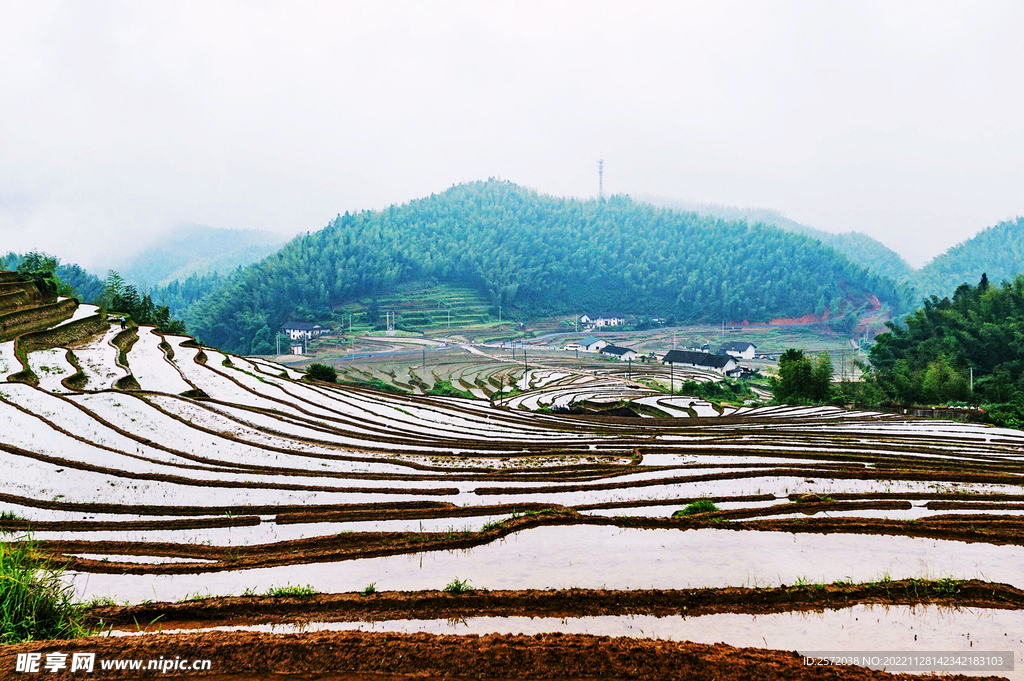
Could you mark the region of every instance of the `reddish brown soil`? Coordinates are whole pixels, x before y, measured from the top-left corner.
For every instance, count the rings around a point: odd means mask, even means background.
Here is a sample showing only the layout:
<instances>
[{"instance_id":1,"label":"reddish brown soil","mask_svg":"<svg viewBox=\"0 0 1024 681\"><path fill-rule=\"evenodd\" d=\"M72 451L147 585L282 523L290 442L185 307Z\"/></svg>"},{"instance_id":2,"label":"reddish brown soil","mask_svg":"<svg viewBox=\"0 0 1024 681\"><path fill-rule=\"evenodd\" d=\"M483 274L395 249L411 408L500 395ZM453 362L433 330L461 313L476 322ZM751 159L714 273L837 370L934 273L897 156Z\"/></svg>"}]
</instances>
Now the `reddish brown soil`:
<instances>
[{"instance_id":1,"label":"reddish brown soil","mask_svg":"<svg viewBox=\"0 0 1024 681\"><path fill-rule=\"evenodd\" d=\"M423 678L523 679L607 679L757 681L840 679L855 681L898 678L891 674L857 667L808 667L796 652L654 640L555 634L528 636L493 635L465 636L355 632L325 632L280 635L246 632L215 632L199 634L159 635L115 639L99 637L57 642L37 642L0 648L0 673L14 679L15 654L28 651L95 652L98 659L153 659L166 658L211 659L211 674L229 678L266 679L285 673L292 677L360 678L360 674L403 674ZM96 672L90 678L170 678L156 673L120 672ZM201 672L183 678L205 678ZM967 680L961 676L943 678Z\"/></svg>"},{"instance_id":2,"label":"reddish brown soil","mask_svg":"<svg viewBox=\"0 0 1024 681\"><path fill-rule=\"evenodd\" d=\"M369 596L354 593L320 594L310 597L223 597L177 603L153 603L130 606L95 607L88 613L88 621L135 631L139 623L156 622L152 628L188 628L224 625L319 621L366 621L396 619L444 619L475 616L577 617L611 615L704 615L724 612L758 614L800 610L841 609L857 604L911 605L922 604L1000 609L1024 609L1024 591L1008 585L973 580L952 584L909 579L869 584L837 584L782 587L761 589L739 587L677 590L537 590L483 591L454 595L442 591L384 592Z\"/></svg>"},{"instance_id":3,"label":"reddish brown soil","mask_svg":"<svg viewBox=\"0 0 1024 681\"><path fill-rule=\"evenodd\" d=\"M126 574L178 574L243 569L281 565L337 561L442 550L468 549L488 543L520 531L544 525L608 525L627 528L684 530L704 528L737 531L748 530L829 534L867 534L916 537L1007 545L1024 545L1024 516L968 515L937 516L913 520L847 517L839 518L822 517L757 519L726 521L711 513L679 518L581 516L570 509L555 508L551 511L508 520L500 525L479 532L431 533L399 532L368 532L346 533L237 548L150 542L93 542L78 540L36 541L36 549L67 563L68 567L79 571ZM150 564L107 562L68 555L80 553L168 556L218 561L211 563L176 563ZM846 503L797 503L800 513L846 508Z\"/></svg>"}]
</instances>

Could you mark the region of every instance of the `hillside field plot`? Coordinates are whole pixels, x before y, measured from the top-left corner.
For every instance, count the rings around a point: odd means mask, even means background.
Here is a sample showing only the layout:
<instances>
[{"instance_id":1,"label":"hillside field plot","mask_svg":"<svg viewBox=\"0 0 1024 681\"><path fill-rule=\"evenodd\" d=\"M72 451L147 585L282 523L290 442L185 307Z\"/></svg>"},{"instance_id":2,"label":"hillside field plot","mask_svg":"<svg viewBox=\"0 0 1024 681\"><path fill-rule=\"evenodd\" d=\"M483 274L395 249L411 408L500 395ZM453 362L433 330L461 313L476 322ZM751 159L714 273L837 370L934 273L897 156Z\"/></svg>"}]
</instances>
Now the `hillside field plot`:
<instances>
[{"instance_id":1,"label":"hillside field plot","mask_svg":"<svg viewBox=\"0 0 1024 681\"><path fill-rule=\"evenodd\" d=\"M399 674L533 676L616 678L638 674L646 678L752 678L754 670L774 669L779 678L828 678L807 670L797 654L839 646L850 649L1013 650L1017 670L991 672L1020 679L1024 582L1024 431L834 408L755 404L727 407L684 395L667 395L625 375L622 364L537 350L526 358L486 346L431 345L398 354L380 353L338 364L341 384L321 383L266 359L235 357L180 336L161 337L144 327L125 355L138 388L112 389L119 374L113 328L74 345L88 382L81 388L0 382L0 525L6 544L31 540L36 556L68 566L63 578L105 634L69 644L125 656L158 644L164 654L208 648L253 677L296 670L366 674L385 668ZM44 642L4 646L0 665L19 652L43 650ZM889 678L888 674L857 666L841 678ZM31 363L38 367L65 356L55 348ZM457 394L422 394L436 384L450 384Z\"/></svg>"}]
</instances>

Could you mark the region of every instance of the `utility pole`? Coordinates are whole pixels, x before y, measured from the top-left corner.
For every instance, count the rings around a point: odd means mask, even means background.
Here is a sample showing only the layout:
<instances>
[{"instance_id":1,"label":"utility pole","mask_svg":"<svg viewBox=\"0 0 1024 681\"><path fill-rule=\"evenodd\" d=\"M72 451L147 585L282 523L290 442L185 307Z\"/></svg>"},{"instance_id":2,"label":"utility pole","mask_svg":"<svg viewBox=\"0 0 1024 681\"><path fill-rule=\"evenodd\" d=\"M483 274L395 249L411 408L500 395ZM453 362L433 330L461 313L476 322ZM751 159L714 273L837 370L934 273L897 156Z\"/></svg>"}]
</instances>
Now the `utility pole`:
<instances>
[{"instance_id":1,"label":"utility pole","mask_svg":"<svg viewBox=\"0 0 1024 681\"><path fill-rule=\"evenodd\" d=\"M670 396L674 394L674 363L670 361Z\"/></svg>"},{"instance_id":2,"label":"utility pole","mask_svg":"<svg viewBox=\"0 0 1024 681\"><path fill-rule=\"evenodd\" d=\"M499 325L502 321L502 310L501 305L498 306L499 312Z\"/></svg>"},{"instance_id":3,"label":"utility pole","mask_svg":"<svg viewBox=\"0 0 1024 681\"><path fill-rule=\"evenodd\" d=\"M425 349L426 348L422 349L422 365L424 368L426 364L425 359Z\"/></svg>"},{"instance_id":4,"label":"utility pole","mask_svg":"<svg viewBox=\"0 0 1024 681\"><path fill-rule=\"evenodd\" d=\"M973 374L974 368L970 366L970 389L973 394Z\"/></svg>"},{"instance_id":5,"label":"utility pole","mask_svg":"<svg viewBox=\"0 0 1024 681\"><path fill-rule=\"evenodd\" d=\"M631 358L630 358L626 361L628 361L627 378L627 380L631 380Z\"/></svg>"},{"instance_id":6,"label":"utility pole","mask_svg":"<svg viewBox=\"0 0 1024 681\"><path fill-rule=\"evenodd\" d=\"M277 351L277 356L280 356L280 333L279 332L275 335Z\"/></svg>"}]
</instances>

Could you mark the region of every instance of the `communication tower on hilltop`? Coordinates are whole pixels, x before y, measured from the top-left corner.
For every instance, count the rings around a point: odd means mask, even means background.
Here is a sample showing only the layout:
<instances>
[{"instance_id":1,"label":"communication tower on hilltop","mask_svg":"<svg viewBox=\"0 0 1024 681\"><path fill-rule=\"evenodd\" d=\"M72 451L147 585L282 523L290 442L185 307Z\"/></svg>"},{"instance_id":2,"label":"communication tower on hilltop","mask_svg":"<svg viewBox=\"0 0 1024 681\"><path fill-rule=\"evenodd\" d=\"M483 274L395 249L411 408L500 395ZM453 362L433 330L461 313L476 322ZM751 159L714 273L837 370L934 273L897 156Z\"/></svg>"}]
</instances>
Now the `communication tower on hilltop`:
<instances>
[{"instance_id":1,"label":"communication tower on hilltop","mask_svg":"<svg viewBox=\"0 0 1024 681\"><path fill-rule=\"evenodd\" d=\"M599 184L599 198L603 198L603 159L599 159L598 162Z\"/></svg>"}]
</instances>

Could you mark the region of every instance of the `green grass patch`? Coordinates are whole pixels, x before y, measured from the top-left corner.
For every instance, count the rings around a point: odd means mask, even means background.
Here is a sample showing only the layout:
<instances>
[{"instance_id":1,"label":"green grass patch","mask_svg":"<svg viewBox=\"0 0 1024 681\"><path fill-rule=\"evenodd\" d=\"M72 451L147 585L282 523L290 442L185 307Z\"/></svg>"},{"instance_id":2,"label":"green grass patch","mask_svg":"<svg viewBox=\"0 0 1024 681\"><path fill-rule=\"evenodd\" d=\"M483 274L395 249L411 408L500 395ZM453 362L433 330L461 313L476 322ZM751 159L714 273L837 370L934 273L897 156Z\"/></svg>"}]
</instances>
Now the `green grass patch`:
<instances>
[{"instance_id":1,"label":"green grass patch","mask_svg":"<svg viewBox=\"0 0 1024 681\"><path fill-rule=\"evenodd\" d=\"M7 644L37 640L70 639L93 634L83 623L82 610L73 603L74 592L72 586L62 580L63 568L45 560L38 559L34 554L32 541L27 540L17 543L0 543L0 643Z\"/></svg>"},{"instance_id":2,"label":"green grass patch","mask_svg":"<svg viewBox=\"0 0 1024 681\"><path fill-rule=\"evenodd\" d=\"M373 378L366 380L339 380L338 384L343 385L366 388L394 394L409 394L409 391L395 385L385 382L378 378Z\"/></svg>"},{"instance_id":3,"label":"green grass patch","mask_svg":"<svg viewBox=\"0 0 1024 681\"><path fill-rule=\"evenodd\" d=\"M709 499L701 499L672 514L675 517L682 517L714 512L721 510Z\"/></svg>"},{"instance_id":4,"label":"green grass patch","mask_svg":"<svg viewBox=\"0 0 1024 681\"><path fill-rule=\"evenodd\" d=\"M300 586L296 585L286 584L285 586L277 587L271 587L264 595L271 597L285 597L310 598L318 593L311 585Z\"/></svg>"},{"instance_id":5,"label":"green grass patch","mask_svg":"<svg viewBox=\"0 0 1024 681\"><path fill-rule=\"evenodd\" d=\"M426 394L431 395L451 397L459 397L469 399L476 399L472 393L454 387L450 380L445 380L437 379L429 390L424 391Z\"/></svg>"},{"instance_id":6,"label":"green grass patch","mask_svg":"<svg viewBox=\"0 0 1024 681\"><path fill-rule=\"evenodd\" d=\"M456 577L449 584L444 587L443 591L450 594L459 595L471 592L475 590L470 584L468 580L461 580Z\"/></svg>"}]
</instances>

